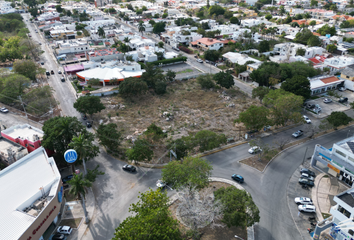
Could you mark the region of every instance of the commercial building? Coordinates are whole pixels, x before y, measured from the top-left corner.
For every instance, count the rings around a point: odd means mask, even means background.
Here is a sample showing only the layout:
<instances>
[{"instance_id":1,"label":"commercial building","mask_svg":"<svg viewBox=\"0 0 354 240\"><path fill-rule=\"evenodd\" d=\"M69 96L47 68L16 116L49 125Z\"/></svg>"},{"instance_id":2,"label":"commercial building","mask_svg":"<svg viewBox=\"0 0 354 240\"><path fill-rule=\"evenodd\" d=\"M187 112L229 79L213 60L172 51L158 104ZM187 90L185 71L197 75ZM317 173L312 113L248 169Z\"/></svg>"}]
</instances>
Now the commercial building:
<instances>
[{"instance_id":1,"label":"commercial building","mask_svg":"<svg viewBox=\"0 0 354 240\"><path fill-rule=\"evenodd\" d=\"M328 149L320 145L316 145L313 156L312 155L311 165L337 178L341 181L349 186L352 186L354 181L354 137L350 137L336 143L334 143L332 148Z\"/></svg>"},{"instance_id":2,"label":"commercial building","mask_svg":"<svg viewBox=\"0 0 354 240\"><path fill-rule=\"evenodd\" d=\"M7 166L17 161L28 154L28 150L24 147L20 145L1 136L0 137L0 161Z\"/></svg>"},{"instance_id":3,"label":"commercial building","mask_svg":"<svg viewBox=\"0 0 354 240\"><path fill-rule=\"evenodd\" d=\"M326 92L330 90L338 89L341 86L343 86L344 80L340 79L332 75L320 75L322 76L317 76L310 78L308 78L310 82L311 95L321 94Z\"/></svg>"},{"instance_id":4,"label":"commercial building","mask_svg":"<svg viewBox=\"0 0 354 240\"><path fill-rule=\"evenodd\" d=\"M87 59L91 61L105 61L116 60L120 60L124 59L124 54L116 49L117 48L112 48L108 49L103 49L87 52Z\"/></svg>"},{"instance_id":5,"label":"commercial building","mask_svg":"<svg viewBox=\"0 0 354 240\"><path fill-rule=\"evenodd\" d=\"M0 171L0 239L7 240L31 240L44 239L43 236L47 231L53 231L54 227L58 220L58 216L61 211L63 199L63 188L60 174L53 158L48 157L44 148L39 148L4 169Z\"/></svg>"},{"instance_id":6,"label":"commercial building","mask_svg":"<svg viewBox=\"0 0 354 240\"><path fill-rule=\"evenodd\" d=\"M90 47L87 41L73 40L66 40L62 41L56 41L56 46L58 46L60 48L56 50L58 55L72 53L77 53L82 52L89 51Z\"/></svg>"}]
</instances>

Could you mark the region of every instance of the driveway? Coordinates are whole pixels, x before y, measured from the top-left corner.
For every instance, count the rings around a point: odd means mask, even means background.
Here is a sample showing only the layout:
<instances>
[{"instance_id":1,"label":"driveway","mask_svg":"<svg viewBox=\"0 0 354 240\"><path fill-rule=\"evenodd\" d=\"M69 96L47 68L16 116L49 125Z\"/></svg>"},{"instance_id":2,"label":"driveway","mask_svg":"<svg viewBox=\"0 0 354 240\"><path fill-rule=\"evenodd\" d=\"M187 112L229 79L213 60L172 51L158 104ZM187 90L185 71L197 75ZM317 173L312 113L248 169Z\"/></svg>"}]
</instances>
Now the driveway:
<instances>
[{"instance_id":1,"label":"driveway","mask_svg":"<svg viewBox=\"0 0 354 240\"><path fill-rule=\"evenodd\" d=\"M317 104L321 107L322 111L318 114L317 115L311 112L307 111L308 112L307 114L311 115L317 118L323 118L328 116L334 111L345 111L350 109L350 107L349 105L345 105L337 101L337 98L332 97L328 96L329 97L323 97L316 99L308 101L305 103L312 104ZM324 103L323 100L325 98L331 98L333 101L330 103Z\"/></svg>"}]
</instances>

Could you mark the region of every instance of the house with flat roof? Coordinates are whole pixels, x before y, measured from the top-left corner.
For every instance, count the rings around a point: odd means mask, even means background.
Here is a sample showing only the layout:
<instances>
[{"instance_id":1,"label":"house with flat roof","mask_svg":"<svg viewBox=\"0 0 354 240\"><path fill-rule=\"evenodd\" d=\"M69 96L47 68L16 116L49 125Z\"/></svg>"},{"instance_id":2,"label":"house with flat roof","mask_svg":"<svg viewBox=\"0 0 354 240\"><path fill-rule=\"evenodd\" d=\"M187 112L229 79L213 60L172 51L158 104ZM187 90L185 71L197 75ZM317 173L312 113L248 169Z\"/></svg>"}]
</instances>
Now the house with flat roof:
<instances>
[{"instance_id":1,"label":"house with flat roof","mask_svg":"<svg viewBox=\"0 0 354 240\"><path fill-rule=\"evenodd\" d=\"M65 40L61 41L56 41L55 43L58 48L59 46L59 49L56 49L56 51L58 55L72 53L78 53L83 52L90 51L90 46L87 41L75 40Z\"/></svg>"},{"instance_id":2,"label":"house with flat roof","mask_svg":"<svg viewBox=\"0 0 354 240\"><path fill-rule=\"evenodd\" d=\"M28 154L28 149L24 147L19 144L9 140L1 136L0 137L0 161L6 165L7 166L17 161L23 157Z\"/></svg>"},{"instance_id":3,"label":"house with flat roof","mask_svg":"<svg viewBox=\"0 0 354 240\"><path fill-rule=\"evenodd\" d=\"M124 55L123 53L119 51L115 48L109 48L104 49L94 50L87 52L87 59L91 61L96 61L100 62L101 61L118 60L123 59Z\"/></svg>"},{"instance_id":4,"label":"house with flat roof","mask_svg":"<svg viewBox=\"0 0 354 240\"><path fill-rule=\"evenodd\" d=\"M43 239L43 233L54 224L54 228L58 222L59 214L62 210L63 198L63 190L61 176L53 158L47 156L45 149L41 147L32 152L4 169L0 171L0 239L15 240Z\"/></svg>"},{"instance_id":5,"label":"house with flat roof","mask_svg":"<svg viewBox=\"0 0 354 240\"><path fill-rule=\"evenodd\" d=\"M44 133L41 129L36 128L28 124L24 124L22 125L16 125L1 131L1 136L13 142L17 143L26 148L27 148L28 152L31 152L41 147L41 140L43 139ZM51 154L50 150L48 153Z\"/></svg>"},{"instance_id":6,"label":"house with flat roof","mask_svg":"<svg viewBox=\"0 0 354 240\"><path fill-rule=\"evenodd\" d=\"M340 56L336 57L328 58L324 61L324 65L329 68L331 72L340 72L350 65L354 64L354 59L353 57L343 56Z\"/></svg>"},{"instance_id":7,"label":"house with flat roof","mask_svg":"<svg viewBox=\"0 0 354 240\"><path fill-rule=\"evenodd\" d=\"M255 63L260 63L262 62L258 60L250 57L246 54L244 54L233 52L229 52L222 55L222 57L226 59L228 62L232 63L236 63L240 65L243 65L247 63L248 62L253 61Z\"/></svg>"}]
</instances>

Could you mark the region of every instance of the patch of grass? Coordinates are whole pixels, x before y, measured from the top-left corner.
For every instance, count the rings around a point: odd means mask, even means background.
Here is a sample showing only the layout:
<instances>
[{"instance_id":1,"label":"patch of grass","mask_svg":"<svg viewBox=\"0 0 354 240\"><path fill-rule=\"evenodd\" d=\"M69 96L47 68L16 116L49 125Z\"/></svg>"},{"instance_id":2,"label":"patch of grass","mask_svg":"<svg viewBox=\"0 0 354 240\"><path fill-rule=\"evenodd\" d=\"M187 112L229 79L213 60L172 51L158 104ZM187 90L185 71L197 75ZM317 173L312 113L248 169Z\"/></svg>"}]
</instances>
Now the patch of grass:
<instances>
[{"instance_id":1,"label":"patch of grass","mask_svg":"<svg viewBox=\"0 0 354 240\"><path fill-rule=\"evenodd\" d=\"M180 74L193 72L193 70L191 69L185 69L185 70L177 72L176 73L176 74Z\"/></svg>"},{"instance_id":2,"label":"patch of grass","mask_svg":"<svg viewBox=\"0 0 354 240\"><path fill-rule=\"evenodd\" d=\"M329 178L329 176L328 175L324 175L323 178Z\"/></svg>"},{"instance_id":3,"label":"patch of grass","mask_svg":"<svg viewBox=\"0 0 354 240\"><path fill-rule=\"evenodd\" d=\"M326 219L331 216L333 216L331 214L327 213L321 213L324 219Z\"/></svg>"},{"instance_id":4,"label":"patch of grass","mask_svg":"<svg viewBox=\"0 0 354 240\"><path fill-rule=\"evenodd\" d=\"M218 68L224 70L228 69L229 67L225 65L219 65Z\"/></svg>"},{"instance_id":5,"label":"patch of grass","mask_svg":"<svg viewBox=\"0 0 354 240\"><path fill-rule=\"evenodd\" d=\"M72 228L78 228L79 225L82 219L83 218L76 218L72 219L63 219L60 224L60 226L70 226Z\"/></svg>"}]
</instances>

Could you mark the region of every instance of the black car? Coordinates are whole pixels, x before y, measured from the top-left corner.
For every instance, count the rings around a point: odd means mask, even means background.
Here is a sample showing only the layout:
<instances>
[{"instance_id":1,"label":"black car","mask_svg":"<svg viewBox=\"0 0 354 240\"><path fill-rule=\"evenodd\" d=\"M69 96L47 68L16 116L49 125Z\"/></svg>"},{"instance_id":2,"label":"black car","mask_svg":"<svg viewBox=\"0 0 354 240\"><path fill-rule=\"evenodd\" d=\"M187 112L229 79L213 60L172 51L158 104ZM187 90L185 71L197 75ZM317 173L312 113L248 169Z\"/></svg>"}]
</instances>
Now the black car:
<instances>
[{"instance_id":1,"label":"black car","mask_svg":"<svg viewBox=\"0 0 354 240\"><path fill-rule=\"evenodd\" d=\"M61 81L64 82L65 82L65 78L63 77L61 77Z\"/></svg>"},{"instance_id":2,"label":"black car","mask_svg":"<svg viewBox=\"0 0 354 240\"><path fill-rule=\"evenodd\" d=\"M307 179L301 178L299 180L299 184L302 185L306 185L310 187L313 187L314 186L314 182Z\"/></svg>"},{"instance_id":3,"label":"black car","mask_svg":"<svg viewBox=\"0 0 354 240\"><path fill-rule=\"evenodd\" d=\"M86 122L86 124L87 128L91 128L92 126L93 125L89 122Z\"/></svg>"},{"instance_id":4,"label":"black car","mask_svg":"<svg viewBox=\"0 0 354 240\"><path fill-rule=\"evenodd\" d=\"M62 240L66 239L65 235L63 234L58 234L60 233L53 235L52 240Z\"/></svg>"},{"instance_id":5,"label":"black car","mask_svg":"<svg viewBox=\"0 0 354 240\"><path fill-rule=\"evenodd\" d=\"M301 174L304 173L310 175L308 176L316 177L316 174L312 171L306 168L301 168L300 172Z\"/></svg>"},{"instance_id":6,"label":"black car","mask_svg":"<svg viewBox=\"0 0 354 240\"><path fill-rule=\"evenodd\" d=\"M46 75L49 76L50 76L50 72L48 71L46 71Z\"/></svg>"},{"instance_id":7,"label":"black car","mask_svg":"<svg viewBox=\"0 0 354 240\"><path fill-rule=\"evenodd\" d=\"M73 178L73 175L69 175L67 176L63 178L62 177L62 182L65 183L69 181Z\"/></svg>"},{"instance_id":8,"label":"black car","mask_svg":"<svg viewBox=\"0 0 354 240\"><path fill-rule=\"evenodd\" d=\"M83 120L87 120L87 116L83 114L82 117Z\"/></svg>"},{"instance_id":9,"label":"black car","mask_svg":"<svg viewBox=\"0 0 354 240\"><path fill-rule=\"evenodd\" d=\"M134 166L126 164L127 165L125 165L121 168L126 171L132 172L136 172L136 168Z\"/></svg>"},{"instance_id":10,"label":"black car","mask_svg":"<svg viewBox=\"0 0 354 240\"><path fill-rule=\"evenodd\" d=\"M340 98L338 102L340 103L344 103L348 101L348 98L347 97L344 97Z\"/></svg>"},{"instance_id":11,"label":"black car","mask_svg":"<svg viewBox=\"0 0 354 240\"><path fill-rule=\"evenodd\" d=\"M52 70L51 69L51 74L54 75L54 71Z\"/></svg>"}]
</instances>

